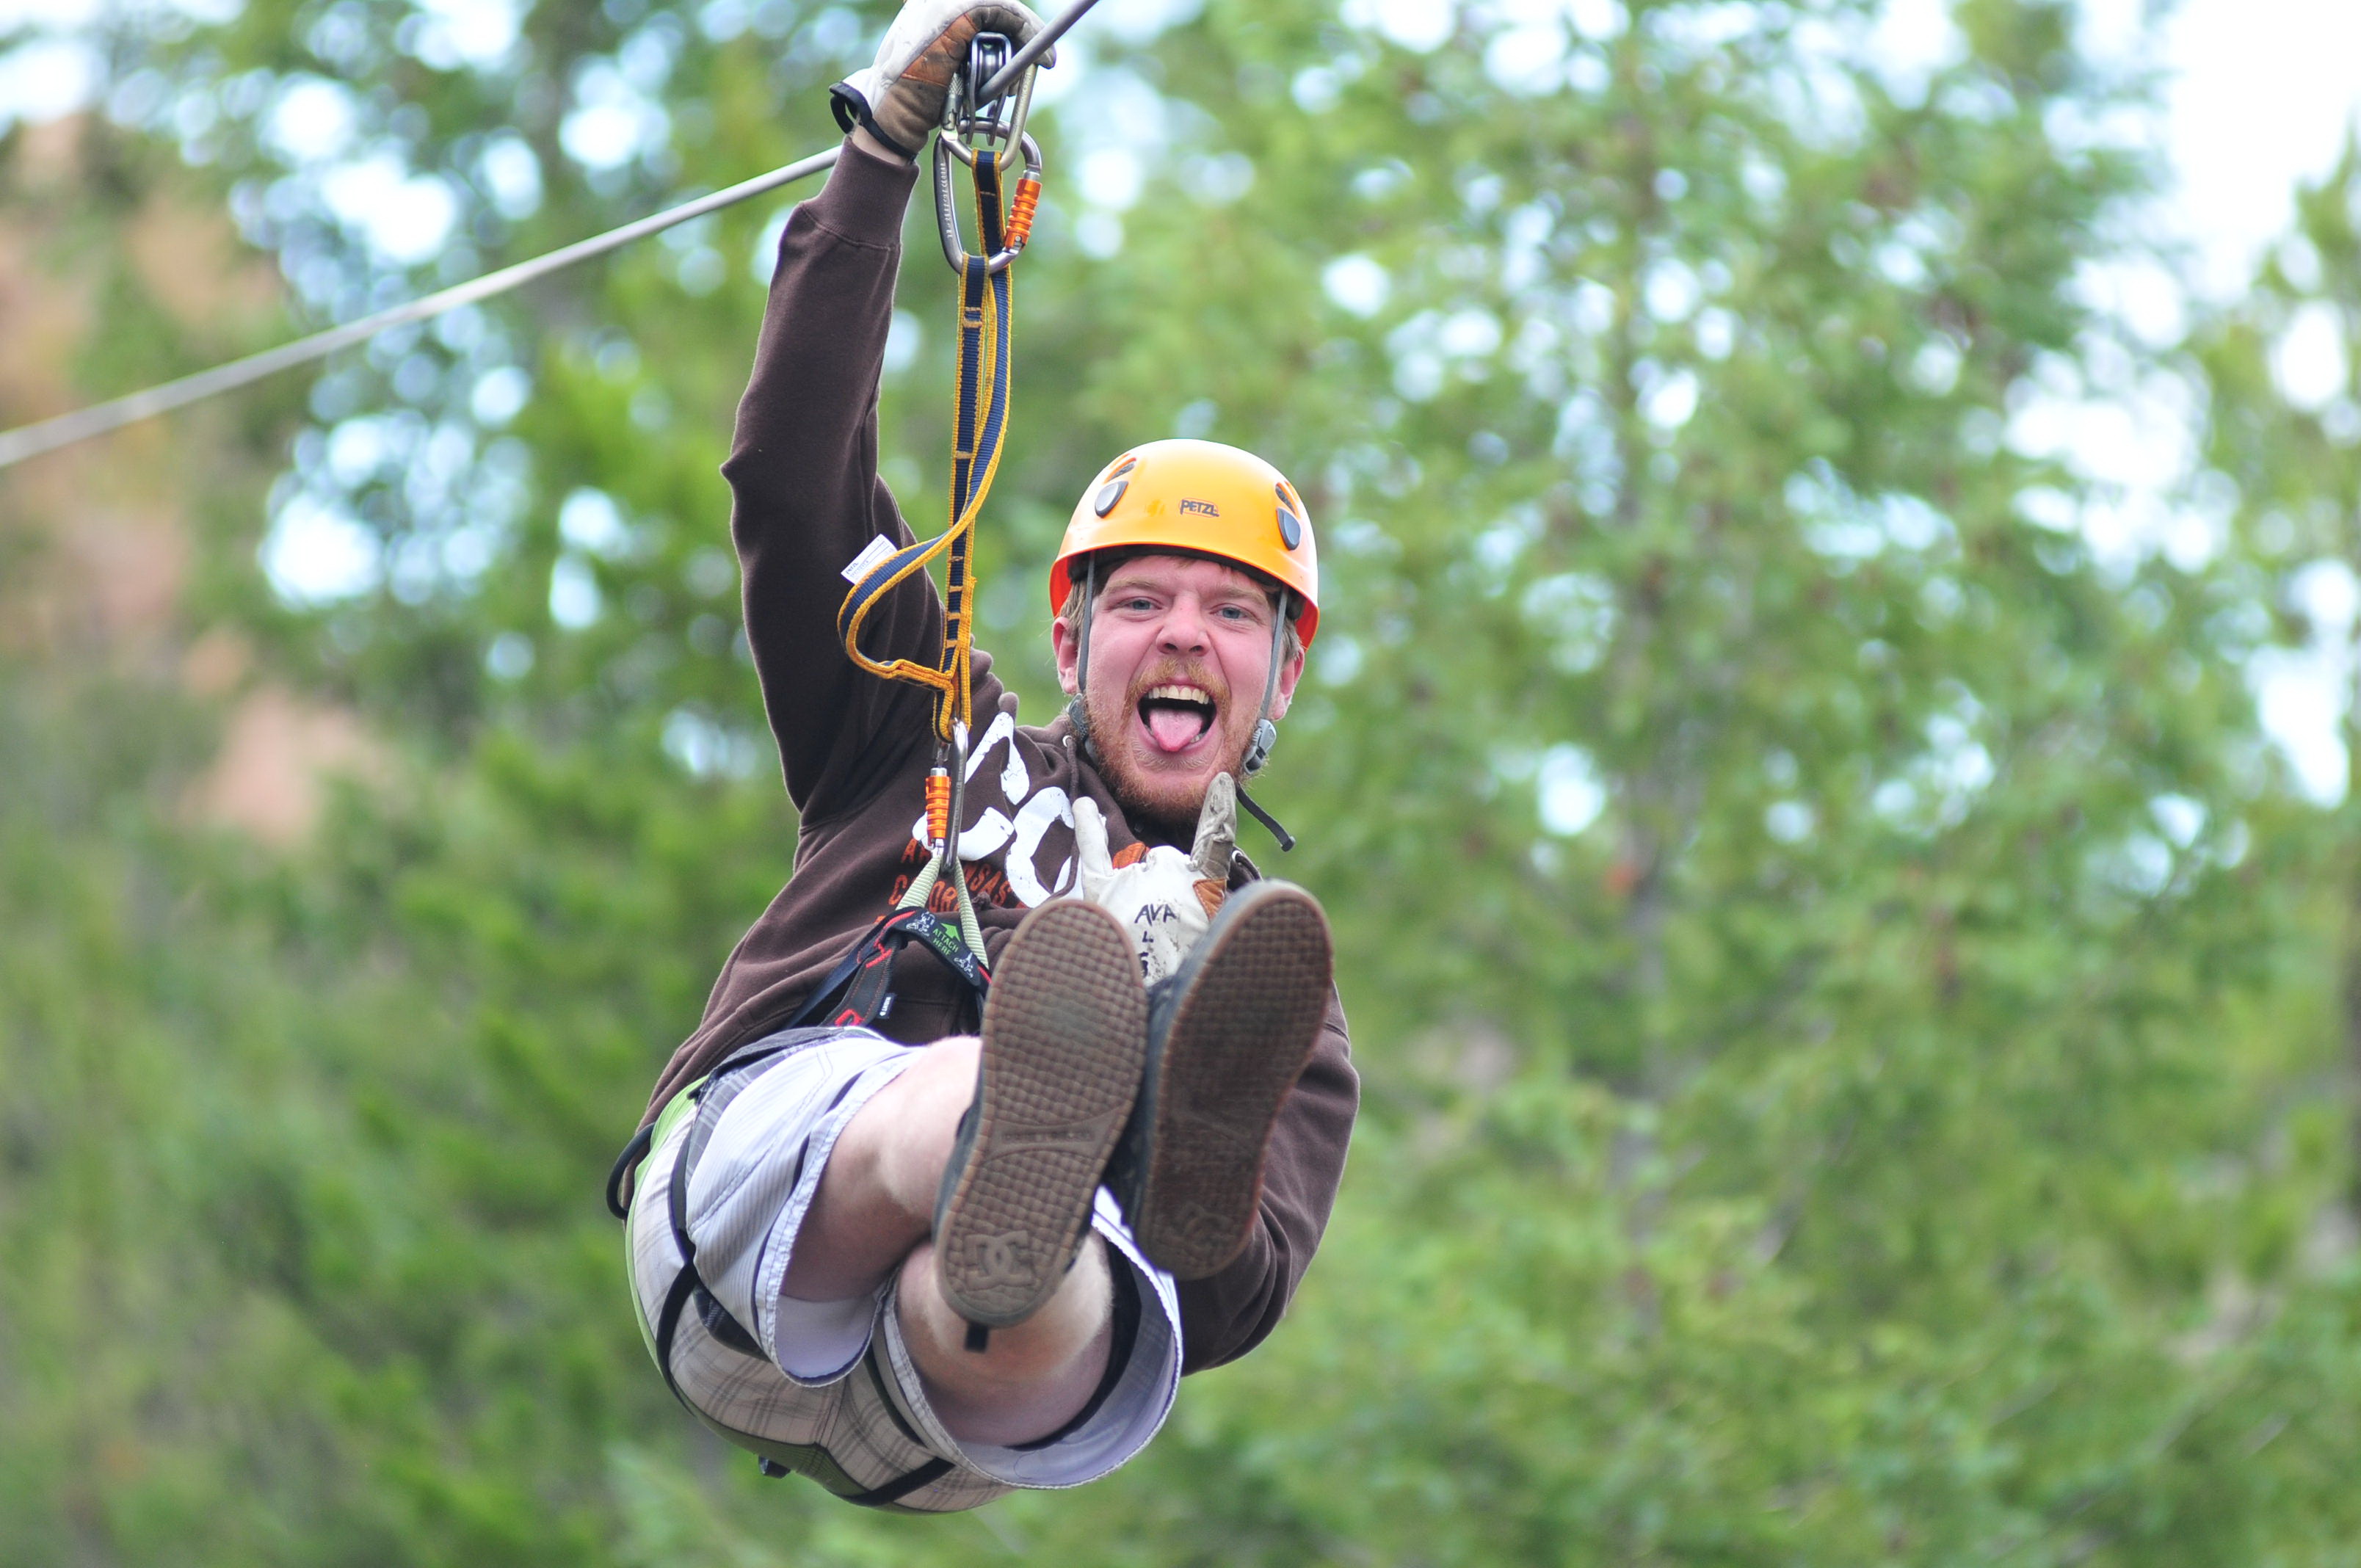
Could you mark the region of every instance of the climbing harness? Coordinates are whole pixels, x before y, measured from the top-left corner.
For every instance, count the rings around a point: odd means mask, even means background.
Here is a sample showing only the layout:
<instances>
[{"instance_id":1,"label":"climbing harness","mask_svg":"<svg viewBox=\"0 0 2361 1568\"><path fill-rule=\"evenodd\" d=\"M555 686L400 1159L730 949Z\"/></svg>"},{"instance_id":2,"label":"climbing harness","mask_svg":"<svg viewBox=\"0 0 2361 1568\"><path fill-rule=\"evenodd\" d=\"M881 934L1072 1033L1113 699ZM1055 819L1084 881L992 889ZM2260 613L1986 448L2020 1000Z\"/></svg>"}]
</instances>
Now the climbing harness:
<instances>
[{"instance_id":1,"label":"climbing harness","mask_svg":"<svg viewBox=\"0 0 2361 1568\"><path fill-rule=\"evenodd\" d=\"M1042 164L1038 146L1024 132L1034 81L1029 69L998 99L986 95L989 83L1006 75L1014 49L1001 34L980 34L972 40L964 68L952 85L934 154L935 204L946 259L961 279L960 330L949 523L943 533L895 551L868 569L854 585L840 609L838 630L849 659L864 673L934 691L936 757L924 786L929 859L896 905L896 912L926 911L939 882L949 881L959 936L980 968L985 954L958 848L967 746L972 720L972 546L976 521L989 494L1000 458L1010 399L1011 267L1027 242L1038 199ZM880 662L862 652L859 637L868 616L887 593L920 574L939 556L945 561L942 643L932 667L905 657ZM951 168L955 159L971 169L981 251L968 252L960 228ZM1003 198L1003 177L1008 159L1024 162L1012 202Z\"/></svg>"},{"instance_id":2,"label":"climbing harness","mask_svg":"<svg viewBox=\"0 0 2361 1568\"><path fill-rule=\"evenodd\" d=\"M809 1030L816 1037L884 1020L891 1014L895 999L889 984L893 963L904 948L916 943L939 959L954 973L979 1007L989 985L986 969L967 948L957 928L926 909L895 909L873 925L818 985L803 1005L781 1027L782 1031ZM605 1190L608 1209L616 1219L628 1219L629 1197L625 1189L658 1131L653 1123L635 1134L612 1166Z\"/></svg>"}]
</instances>

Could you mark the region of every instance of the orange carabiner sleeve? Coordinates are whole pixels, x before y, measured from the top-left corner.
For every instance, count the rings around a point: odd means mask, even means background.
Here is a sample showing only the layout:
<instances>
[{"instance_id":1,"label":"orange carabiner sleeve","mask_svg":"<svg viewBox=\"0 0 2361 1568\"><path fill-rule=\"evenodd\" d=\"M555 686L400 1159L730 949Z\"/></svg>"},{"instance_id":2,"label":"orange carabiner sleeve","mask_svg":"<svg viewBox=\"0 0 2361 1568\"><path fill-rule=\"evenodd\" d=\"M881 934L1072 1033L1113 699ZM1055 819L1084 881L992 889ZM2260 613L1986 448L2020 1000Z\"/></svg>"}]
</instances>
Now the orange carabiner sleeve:
<instances>
[{"instance_id":1,"label":"orange carabiner sleeve","mask_svg":"<svg viewBox=\"0 0 2361 1568\"><path fill-rule=\"evenodd\" d=\"M1012 249L1022 248L1028 241L1041 191L1041 181L1028 173L1017 181L1006 229L1006 244Z\"/></svg>"}]
</instances>

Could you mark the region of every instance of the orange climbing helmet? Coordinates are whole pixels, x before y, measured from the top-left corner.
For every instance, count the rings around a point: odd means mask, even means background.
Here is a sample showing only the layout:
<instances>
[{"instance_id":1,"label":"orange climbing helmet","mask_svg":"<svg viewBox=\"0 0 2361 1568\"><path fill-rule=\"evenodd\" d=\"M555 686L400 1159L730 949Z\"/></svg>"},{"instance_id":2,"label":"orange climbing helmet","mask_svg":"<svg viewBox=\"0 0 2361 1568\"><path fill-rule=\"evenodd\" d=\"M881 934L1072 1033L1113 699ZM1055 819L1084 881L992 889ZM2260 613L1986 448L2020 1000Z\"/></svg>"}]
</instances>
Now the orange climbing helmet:
<instances>
[{"instance_id":1,"label":"orange climbing helmet","mask_svg":"<svg viewBox=\"0 0 2361 1568\"><path fill-rule=\"evenodd\" d=\"M1120 455L1097 476L1074 510L1049 572L1052 613L1061 612L1072 584L1071 562L1087 554L1107 549L1164 548L1221 559L1260 574L1286 588L1301 604L1295 624L1303 644L1311 644L1319 619L1316 549L1308 512L1293 487L1273 465L1242 449L1202 439L1170 439L1148 443Z\"/></svg>"}]
</instances>

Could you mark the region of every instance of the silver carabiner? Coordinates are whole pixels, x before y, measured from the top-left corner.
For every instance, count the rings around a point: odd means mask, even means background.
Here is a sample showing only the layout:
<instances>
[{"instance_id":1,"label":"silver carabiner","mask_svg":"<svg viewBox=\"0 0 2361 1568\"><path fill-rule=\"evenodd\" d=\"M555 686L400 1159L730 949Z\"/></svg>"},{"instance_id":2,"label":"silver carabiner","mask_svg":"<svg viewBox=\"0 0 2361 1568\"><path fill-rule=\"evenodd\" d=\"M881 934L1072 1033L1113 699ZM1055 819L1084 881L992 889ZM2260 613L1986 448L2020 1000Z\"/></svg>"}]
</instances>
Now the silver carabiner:
<instances>
[{"instance_id":1,"label":"silver carabiner","mask_svg":"<svg viewBox=\"0 0 2361 1568\"><path fill-rule=\"evenodd\" d=\"M1028 67L1013 85L993 100L983 100L983 88L1005 69L1016 51L1011 39L999 33L981 33L972 38L964 66L947 98L945 124L977 147L986 140L1016 147L1020 143L1027 124L1038 66Z\"/></svg>"},{"instance_id":2,"label":"silver carabiner","mask_svg":"<svg viewBox=\"0 0 2361 1568\"><path fill-rule=\"evenodd\" d=\"M945 120L937 136L934 157L934 185L939 231L948 264L963 276L972 255L964 248L950 171L952 158L973 168L978 151L994 147L1021 154L1024 163L1007 227L1005 247L988 258L988 270L998 274L1009 266L1027 243L1042 169L1040 148L1025 130L1038 66L1026 69L1014 87L988 103L978 102L981 88L1004 68L1016 50L1005 35L987 33L975 36L963 68L947 98Z\"/></svg>"},{"instance_id":3,"label":"silver carabiner","mask_svg":"<svg viewBox=\"0 0 2361 1568\"><path fill-rule=\"evenodd\" d=\"M938 224L946 260L953 270L964 277L971 254L965 250L950 170L953 157L972 167L976 154L946 134L937 137L934 176ZM1041 154L1034 138L1025 136L1020 142L1026 168L1019 182L1016 209L1011 213L1005 247L988 258L987 270L995 274L1005 270L1028 243L1033 203L1024 187L1028 184L1038 192L1042 168Z\"/></svg>"}]
</instances>

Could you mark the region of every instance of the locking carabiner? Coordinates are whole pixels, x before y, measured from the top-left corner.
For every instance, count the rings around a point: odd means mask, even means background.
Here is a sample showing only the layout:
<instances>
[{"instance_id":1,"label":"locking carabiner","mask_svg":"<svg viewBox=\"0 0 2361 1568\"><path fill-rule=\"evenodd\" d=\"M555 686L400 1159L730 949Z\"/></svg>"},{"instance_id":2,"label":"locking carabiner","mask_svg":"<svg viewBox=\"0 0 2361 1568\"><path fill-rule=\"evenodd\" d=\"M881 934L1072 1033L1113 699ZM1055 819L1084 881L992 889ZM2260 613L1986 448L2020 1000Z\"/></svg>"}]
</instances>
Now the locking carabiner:
<instances>
[{"instance_id":1,"label":"locking carabiner","mask_svg":"<svg viewBox=\"0 0 2361 1568\"><path fill-rule=\"evenodd\" d=\"M989 102L981 101L981 89L1006 65L1016 50L1006 36L985 32L973 38L964 67L953 82L934 152L934 188L939 229L946 259L953 270L963 275L972 258L961 236L950 168L953 158L973 169L979 152L985 149L1023 156L1025 169L1016 186L1001 248L987 258L988 272L1004 272L1027 246L1039 195L1042 161L1039 147L1025 129L1038 67L1027 68L1015 85Z\"/></svg>"}]
</instances>

